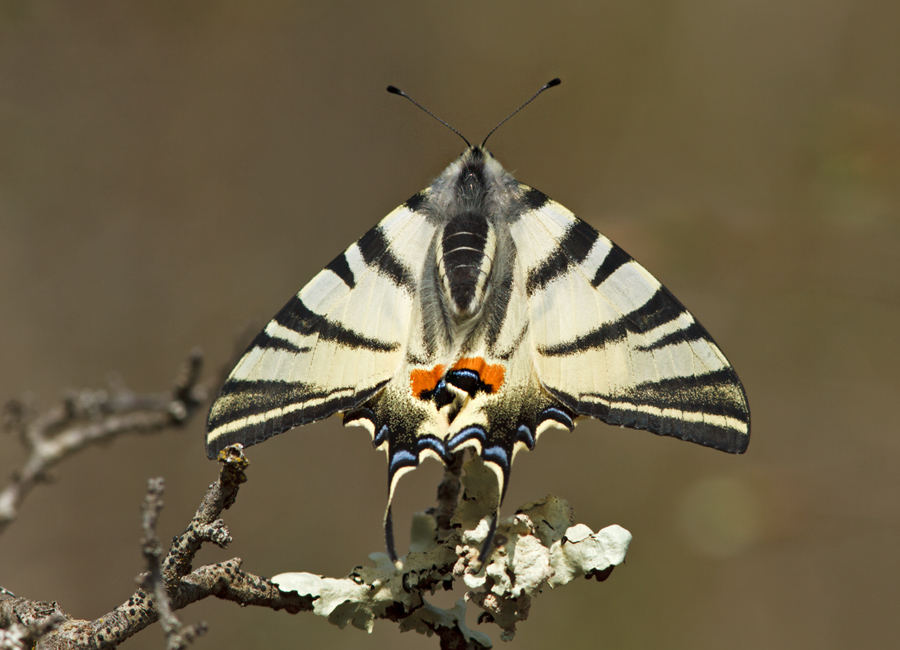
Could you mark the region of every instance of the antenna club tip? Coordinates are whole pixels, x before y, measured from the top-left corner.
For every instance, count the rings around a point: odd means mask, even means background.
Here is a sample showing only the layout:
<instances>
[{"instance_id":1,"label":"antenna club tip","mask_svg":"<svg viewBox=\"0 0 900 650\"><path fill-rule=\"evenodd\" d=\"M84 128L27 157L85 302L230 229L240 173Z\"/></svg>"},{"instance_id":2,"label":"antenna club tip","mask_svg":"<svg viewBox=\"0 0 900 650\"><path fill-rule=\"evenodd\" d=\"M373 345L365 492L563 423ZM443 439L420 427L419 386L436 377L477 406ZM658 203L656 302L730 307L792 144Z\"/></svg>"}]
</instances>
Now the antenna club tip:
<instances>
[{"instance_id":1,"label":"antenna club tip","mask_svg":"<svg viewBox=\"0 0 900 650\"><path fill-rule=\"evenodd\" d=\"M560 85L561 83L561 79L557 77L553 79L546 84L547 89L548 88Z\"/></svg>"},{"instance_id":2,"label":"antenna club tip","mask_svg":"<svg viewBox=\"0 0 900 650\"><path fill-rule=\"evenodd\" d=\"M398 95L402 95L402 91L398 88L392 85L388 85L386 89L388 91L387 92Z\"/></svg>"}]
</instances>

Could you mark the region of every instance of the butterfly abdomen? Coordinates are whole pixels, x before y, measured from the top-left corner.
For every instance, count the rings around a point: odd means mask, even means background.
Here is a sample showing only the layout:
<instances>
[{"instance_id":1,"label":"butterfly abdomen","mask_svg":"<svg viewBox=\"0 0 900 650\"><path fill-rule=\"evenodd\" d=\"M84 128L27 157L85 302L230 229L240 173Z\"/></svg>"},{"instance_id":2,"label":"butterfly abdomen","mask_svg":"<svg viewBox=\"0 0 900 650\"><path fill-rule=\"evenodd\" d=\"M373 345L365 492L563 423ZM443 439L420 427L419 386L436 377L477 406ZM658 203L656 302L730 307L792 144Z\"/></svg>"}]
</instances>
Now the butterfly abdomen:
<instances>
[{"instance_id":1,"label":"butterfly abdomen","mask_svg":"<svg viewBox=\"0 0 900 650\"><path fill-rule=\"evenodd\" d=\"M457 320L469 318L480 313L492 268L496 247L496 237L491 226L483 214L476 212L465 212L450 220L444 228L438 250L438 272L445 304Z\"/></svg>"}]
</instances>

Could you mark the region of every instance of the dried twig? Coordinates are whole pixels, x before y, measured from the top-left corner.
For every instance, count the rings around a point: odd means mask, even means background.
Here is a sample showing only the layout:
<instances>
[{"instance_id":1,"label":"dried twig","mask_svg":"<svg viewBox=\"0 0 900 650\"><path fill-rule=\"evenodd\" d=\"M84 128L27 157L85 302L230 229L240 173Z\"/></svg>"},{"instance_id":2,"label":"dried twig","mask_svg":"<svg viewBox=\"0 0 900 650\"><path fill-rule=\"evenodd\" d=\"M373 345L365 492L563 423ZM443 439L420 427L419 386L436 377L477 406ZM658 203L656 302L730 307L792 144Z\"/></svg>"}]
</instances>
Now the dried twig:
<instances>
[{"instance_id":1,"label":"dried twig","mask_svg":"<svg viewBox=\"0 0 900 650\"><path fill-rule=\"evenodd\" d=\"M244 470L249 464L238 445L227 448L219 455L222 466L218 480L211 484L191 523L182 535L176 537L168 554L161 565L159 582L145 575L139 579L142 585L128 600L111 612L93 621L68 619L41 637L36 647L40 650L53 650L65 648L112 648L163 617L157 603L168 602L170 611L166 616L197 601L211 596L247 605L261 606L293 613L311 609L311 597L281 592L270 580L243 571L241 558L237 558L191 570L192 558L203 542L210 541L224 547L231 539L218 515L233 502L240 484L246 481ZM14 625L23 623L19 611L43 611L50 615L58 610L55 604L40 603L22 598L10 598L0 602L0 629L10 630ZM180 627L172 614L166 624L174 633L166 632L170 647L183 647L201 633L199 626ZM144 547L150 549L149 555L155 555L153 540L155 531L148 537L148 525L154 526L160 485L152 485L148 497L149 503L144 512ZM167 598L159 596L158 585L162 585ZM10 647L31 648L30 644Z\"/></svg>"},{"instance_id":2,"label":"dried twig","mask_svg":"<svg viewBox=\"0 0 900 650\"><path fill-rule=\"evenodd\" d=\"M153 594L153 603L156 609L167 640L167 650L181 650L189 645L198 637L206 632L207 626L202 622L184 628L172 610L167 591L167 586L162 574L161 563L163 550L156 531L157 522L162 506L162 496L164 489L164 482L162 477L148 480L148 488L144 503L142 526L143 530L142 549L148 564L148 572L138 581L144 591Z\"/></svg>"},{"instance_id":3,"label":"dried twig","mask_svg":"<svg viewBox=\"0 0 900 650\"><path fill-rule=\"evenodd\" d=\"M69 394L61 404L40 415L34 416L22 402L12 401L4 405L3 428L17 434L28 453L24 466L14 474L10 482L0 493L0 535L18 515L22 502L38 483L47 480L48 471L60 462L90 445L130 433L156 433L169 427L183 425L206 399L208 388L198 384L203 359L199 351L193 351L183 366L171 391L164 394L138 394L118 385L107 391L80 391Z\"/></svg>"}]
</instances>

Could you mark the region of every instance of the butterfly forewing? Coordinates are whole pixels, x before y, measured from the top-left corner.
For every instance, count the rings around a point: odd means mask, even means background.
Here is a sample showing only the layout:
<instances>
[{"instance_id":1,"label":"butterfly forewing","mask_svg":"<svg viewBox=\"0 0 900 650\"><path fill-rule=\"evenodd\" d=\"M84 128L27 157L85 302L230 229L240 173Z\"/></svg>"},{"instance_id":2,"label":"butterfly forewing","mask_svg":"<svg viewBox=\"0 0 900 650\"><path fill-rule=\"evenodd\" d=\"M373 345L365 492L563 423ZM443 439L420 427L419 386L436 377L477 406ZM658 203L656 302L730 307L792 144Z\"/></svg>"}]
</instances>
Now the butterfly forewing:
<instances>
[{"instance_id":1,"label":"butterfly forewing","mask_svg":"<svg viewBox=\"0 0 900 650\"><path fill-rule=\"evenodd\" d=\"M314 277L276 316L255 339L229 377L212 408L208 424L207 447L210 458L230 443L254 444L283 431L354 408L382 389L403 365L417 290L416 274L424 264L424 258L435 228L427 220L416 218L406 205L399 207ZM391 240L417 243L403 247L391 246Z\"/></svg>"}]
</instances>

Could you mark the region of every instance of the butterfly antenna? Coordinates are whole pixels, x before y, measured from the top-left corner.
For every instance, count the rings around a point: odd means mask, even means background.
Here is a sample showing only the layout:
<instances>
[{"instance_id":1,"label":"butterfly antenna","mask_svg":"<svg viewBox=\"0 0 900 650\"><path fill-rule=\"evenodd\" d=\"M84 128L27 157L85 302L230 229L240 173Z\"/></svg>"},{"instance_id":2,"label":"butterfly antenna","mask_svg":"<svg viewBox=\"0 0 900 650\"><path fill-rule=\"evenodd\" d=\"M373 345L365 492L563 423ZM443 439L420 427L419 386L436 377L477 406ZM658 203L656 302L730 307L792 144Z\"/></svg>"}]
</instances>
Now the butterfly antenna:
<instances>
[{"instance_id":1,"label":"butterfly antenna","mask_svg":"<svg viewBox=\"0 0 900 650\"><path fill-rule=\"evenodd\" d=\"M546 90L553 87L558 86L561 82L560 78L555 78L545 84L531 97L499 123L490 131L481 144L482 148L484 146L491 135L501 126L535 99Z\"/></svg>"},{"instance_id":2,"label":"butterfly antenna","mask_svg":"<svg viewBox=\"0 0 900 650\"><path fill-rule=\"evenodd\" d=\"M463 139L467 146L471 148L471 145L467 139L457 130L447 122L440 118L410 97L408 94L392 85L387 86L387 92L404 97L420 109L445 126L452 131L462 139Z\"/></svg>"}]
</instances>

